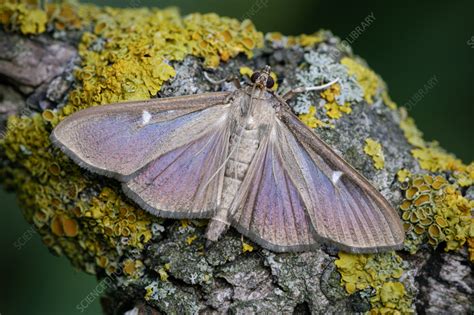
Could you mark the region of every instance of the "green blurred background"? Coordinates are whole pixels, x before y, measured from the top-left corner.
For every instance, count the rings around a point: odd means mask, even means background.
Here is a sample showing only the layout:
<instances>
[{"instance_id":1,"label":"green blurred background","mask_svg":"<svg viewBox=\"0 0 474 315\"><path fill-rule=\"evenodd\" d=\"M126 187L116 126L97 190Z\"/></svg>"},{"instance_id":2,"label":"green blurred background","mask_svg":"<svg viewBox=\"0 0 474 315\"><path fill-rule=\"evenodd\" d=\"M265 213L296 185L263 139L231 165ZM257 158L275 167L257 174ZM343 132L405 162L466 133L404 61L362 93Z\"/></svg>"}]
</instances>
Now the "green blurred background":
<instances>
[{"instance_id":1,"label":"green blurred background","mask_svg":"<svg viewBox=\"0 0 474 315\"><path fill-rule=\"evenodd\" d=\"M133 0L129 1L94 1L99 4L124 7L153 6L163 7L172 5L180 8L183 14L194 12L216 12L223 15L239 18L246 15L255 3L261 3L264 7L254 14L252 19L261 32L279 31L285 34L311 33L321 28L332 30L339 37L344 38L372 12L376 19L352 45L355 53L366 59L369 64L389 85L391 98L401 105L410 101L416 92L435 75L438 82L410 111L427 139L436 139L448 150L454 153L465 162L471 162L474 156L473 133L472 129L474 89L473 83L474 67L474 2L470 0L458 1L393 1L389 3L380 1L364 1L354 2L302 0L298 1L270 0L251 1L237 0L191 0L157 1ZM65 258L58 258L50 254L30 227L24 222L14 196L0 190L1 211L0 216L0 237L2 258L0 265L0 314L74 314L80 312L74 307L97 285L94 278L73 269ZM99 300L96 300L83 314L100 314ZM18 250L14 245L16 241L31 238Z\"/></svg>"}]
</instances>

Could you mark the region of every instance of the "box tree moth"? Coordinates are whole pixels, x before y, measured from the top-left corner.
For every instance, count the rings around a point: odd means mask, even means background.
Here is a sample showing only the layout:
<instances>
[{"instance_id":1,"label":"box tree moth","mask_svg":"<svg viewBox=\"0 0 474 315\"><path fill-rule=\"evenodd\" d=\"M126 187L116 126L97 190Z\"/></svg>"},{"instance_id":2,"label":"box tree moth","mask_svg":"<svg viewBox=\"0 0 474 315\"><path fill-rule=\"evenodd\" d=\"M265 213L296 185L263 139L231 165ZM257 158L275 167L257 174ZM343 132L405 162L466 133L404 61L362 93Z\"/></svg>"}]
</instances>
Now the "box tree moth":
<instances>
[{"instance_id":1,"label":"box tree moth","mask_svg":"<svg viewBox=\"0 0 474 315\"><path fill-rule=\"evenodd\" d=\"M381 194L360 174L339 156L310 129L293 114L286 102L297 93L328 88L333 82L317 87L297 88L281 97L271 89L274 84L269 66L251 76L252 83L231 92L221 92L120 103L89 108L78 112L66 118L53 131L51 140L79 165L90 171L113 178L123 183L123 192L141 207L155 215L168 218L210 218L205 237L215 242L230 225L263 247L277 252L310 250L325 242L349 252L376 252L401 248L404 238L404 230L398 214Z\"/></svg>"}]
</instances>

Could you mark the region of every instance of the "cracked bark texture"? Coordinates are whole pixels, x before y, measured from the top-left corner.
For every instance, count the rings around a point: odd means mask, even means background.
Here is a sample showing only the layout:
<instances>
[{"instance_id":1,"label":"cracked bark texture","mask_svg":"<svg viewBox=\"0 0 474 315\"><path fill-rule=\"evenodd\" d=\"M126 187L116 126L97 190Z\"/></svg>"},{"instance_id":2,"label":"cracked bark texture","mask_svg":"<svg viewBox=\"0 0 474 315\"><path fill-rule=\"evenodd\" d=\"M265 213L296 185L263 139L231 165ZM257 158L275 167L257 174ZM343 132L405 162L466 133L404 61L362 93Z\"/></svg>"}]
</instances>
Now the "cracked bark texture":
<instances>
[{"instance_id":1,"label":"cracked bark texture","mask_svg":"<svg viewBox=\"0 0 474 315\"><path fill-rule=\"evenodd\" d=\"M170 220L166 235L152 241L140 254L144 257L145 273L140 279L130 280L120 274L108 278L108 288L102 300L105 314L120 314L129 310L131 314L229 314L337 314L365 312L371 308L368 298L359 292L349 296L340 285L340 277L334 265L337 251L333 248L325 247L313 252L276 254L259 248L250 253L243 253L241 236L232 229L203 255L198 249L205 227L190 227L182 231L179 222ZM43 35L31 38L9 33L0 33L0 132L4 132L6 119L10 115L28 115L63 104L69 90L74 85L73 68L80 61L74 44ZM379 104L370 107L363 102L353 107L353 112L336 121L335 129L317 129L316 133L370 180L395 207L401 200L400 190L394 185L395 172L403 167L419 171L417 163L410 154L409 145L398 127L400 119L399 113ZM402 281L413 295L417 313L422 314L472 314L474 309L472 305L474 282L466 251L447 254L425 249L414 255L402 255L407 264ZM241 65L256 68L269 64L282 80L282 89L294 86L296 82L294 71L303 60L303 49L265 48L256 52L256 56L249 61L242 55L223 64L210 75L216 78L237 75ZM176 77L165 84L158 95L164 97L191 94L220 89L230 89L231 85L214 86L204 79L202 61L188 56L184 61L172 63L177 73ZM372 135L384 141L386 167L381 171L375 171L369 157L362 153L361 140ZM145 289L153 281L158 298L144 301ZM169 264L168 281L160 281L160 269L165 264ZM198 240L189 245L185 240L192 234L198 234ZM0 154L0 166L8 167L5 158Z\"/></svg>"}]
</instances>

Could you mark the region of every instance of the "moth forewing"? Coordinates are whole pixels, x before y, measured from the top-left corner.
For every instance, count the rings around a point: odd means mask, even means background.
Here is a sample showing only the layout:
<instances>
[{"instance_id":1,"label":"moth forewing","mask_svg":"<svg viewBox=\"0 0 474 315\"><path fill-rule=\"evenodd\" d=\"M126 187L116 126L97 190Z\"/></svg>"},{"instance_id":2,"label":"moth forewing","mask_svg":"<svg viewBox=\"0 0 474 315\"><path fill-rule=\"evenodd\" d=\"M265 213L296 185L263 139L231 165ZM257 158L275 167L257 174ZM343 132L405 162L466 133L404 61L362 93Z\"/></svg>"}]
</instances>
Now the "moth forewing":
<instances>
[{"instance_id":1,"label":"moth forewing","mask_svg":"<svg viewBox=\"0 0 474 315\"><path fill-rule=\"evenodd\" d=\"M319 185L319 189L313 189L310 178L311 171L300 175L308 179L307 183L312 195L317 195L321 203L323 192L333 191L333 195L325 207L319 209L317 204L313 204L308 210L318 236L338 245L348 251L357 252L373 252L401 248L404 240L404 230L399 217L397 213L384 197L359 173L338 155L326 144L315 135L313 131L300 122L298 118L289 112L283 112L282 120L297 140L301 149L307 152L307 157L314 161L321 158L318 164L324 161L327 169L332 169L332 175L324 174L327 178L325 185ZM333 181L335 176L339 177L337 181ZM317 213L310 212L317 209ZM324 186L327 190L321 190Z\"/></svg>"},{"instance_id":2,"label":"moth forewing","mask_svg":"<svg viewBox=\"0 0 474 315\"><path fill-rule=\"evenodd\" d=\"M93 172L123 181L127 181L139 170L159 156L160 152L172 149L205 129L209 122L217 118L221 114L204 110L223 104L229 94L228 92L217 92L198 95L119 103L89 108L78 112L68 117L55 128L51 135L51 140L79 165Z\"/></svg>"},{"instance_id":3,"label":"moth forewing","mask_svg":"<svg viewBox=\"0 0 474 315\"><path fill-rule=\"evenodd\" d=\"M229 125L226 120L228 108L224 107L225 111L220 118L209 122L205 132L199 133L197 138L191 135L195 130L182 130L184 136L188 137L186 144L172 149L161 155L142 169L123 186L126 193L129 197L150 212L156 215L173 218L208 218L213 216L219 203L221 194L224 169L220 168L226 159L229 140Z\"/></svg>"}]
</instances>

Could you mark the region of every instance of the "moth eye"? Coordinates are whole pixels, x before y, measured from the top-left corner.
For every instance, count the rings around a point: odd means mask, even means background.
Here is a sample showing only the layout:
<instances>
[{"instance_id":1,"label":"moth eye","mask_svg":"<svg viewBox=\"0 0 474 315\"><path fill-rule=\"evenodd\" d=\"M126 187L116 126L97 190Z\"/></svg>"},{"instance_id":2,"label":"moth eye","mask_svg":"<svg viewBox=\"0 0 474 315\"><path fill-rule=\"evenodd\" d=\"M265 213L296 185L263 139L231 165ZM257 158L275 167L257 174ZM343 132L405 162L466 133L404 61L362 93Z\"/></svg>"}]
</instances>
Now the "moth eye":
<instances>
[{"instance_id":1,"label":"moth eye","mask_svg":"<svg viewBox=\"0 0 474 315\"><path fill-rule=\"evenodd\" d=\"M251 78L252 83L255 83L259 77L260 76L260 72L254 72L251 77L250 80Z\"/></svg>"},{"instance_id":2,"label":"moth eye","mask_svg":"<svg viewBox=\"0 0 474 315\"><path fill-rule=\"evenodd\" d=\"M268 76L266 83L266 87L270 89L271 88L274 86L274 81L272 77L270 76Z\"/></svg>"}]
</instances>

